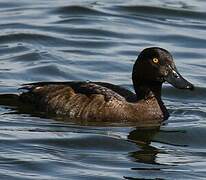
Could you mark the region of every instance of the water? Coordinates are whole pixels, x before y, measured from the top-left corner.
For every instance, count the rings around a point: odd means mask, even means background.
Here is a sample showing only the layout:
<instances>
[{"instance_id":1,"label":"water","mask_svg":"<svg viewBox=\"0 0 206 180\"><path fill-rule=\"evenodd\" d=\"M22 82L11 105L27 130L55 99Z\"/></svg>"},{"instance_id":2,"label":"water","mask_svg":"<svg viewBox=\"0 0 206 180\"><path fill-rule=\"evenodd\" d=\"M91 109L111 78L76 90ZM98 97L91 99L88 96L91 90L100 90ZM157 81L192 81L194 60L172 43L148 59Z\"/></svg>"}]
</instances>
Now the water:
<instances>
[{"instance_id":1,"label":"water","mask_svg":"<svg viewBox=\"0 0 206 180\"><path fill-rule=\"evenodd\" d=\"M206 2L202 0L179 0L172 1L166 0L144 1L139 0L125 1L121 0L115 1L95 1L91 0L59 1L28 1L24 0L18 1L11 0L7 1L0 1L0 93L16 93L21 83L44 81L90 80L97 81L104 81L121 85L132 90L131 75L132 66L138 54L143 48L151 46L158 46L168 49L173 55L179 71L189 80L195 84L196 90L192 92L177 90L166 84L163 91L163 99L171 114L170 118L160 129L152 130L141 130L131 126L112 124L97 124L93 126L60 121L51 118L19 112L13 107L0 106L1 119L0 124L0 179L49 179L158 179L206 179L206 122L206 84L206 73L205 69L206 55Z\"/></svg>"}]
</instances>

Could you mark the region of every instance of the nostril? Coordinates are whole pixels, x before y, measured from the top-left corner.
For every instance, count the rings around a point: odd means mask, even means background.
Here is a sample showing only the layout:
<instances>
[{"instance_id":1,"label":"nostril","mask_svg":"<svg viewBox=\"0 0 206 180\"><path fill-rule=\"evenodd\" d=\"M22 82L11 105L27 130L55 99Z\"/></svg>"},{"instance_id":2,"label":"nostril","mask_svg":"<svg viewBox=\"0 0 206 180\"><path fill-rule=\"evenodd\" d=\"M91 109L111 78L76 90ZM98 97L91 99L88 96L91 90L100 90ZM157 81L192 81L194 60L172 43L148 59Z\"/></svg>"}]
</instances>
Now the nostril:
<instances>
[{"instance_id":1,"label":"nostril","mask_svg":"<svg viewBox=\"0 0 206 180\"><path fill-rule=\"evenodd\" d=\"M166 76L170 73L169 72L167 69L164 73L164 76Z\"/></svg>"}]
</instances>

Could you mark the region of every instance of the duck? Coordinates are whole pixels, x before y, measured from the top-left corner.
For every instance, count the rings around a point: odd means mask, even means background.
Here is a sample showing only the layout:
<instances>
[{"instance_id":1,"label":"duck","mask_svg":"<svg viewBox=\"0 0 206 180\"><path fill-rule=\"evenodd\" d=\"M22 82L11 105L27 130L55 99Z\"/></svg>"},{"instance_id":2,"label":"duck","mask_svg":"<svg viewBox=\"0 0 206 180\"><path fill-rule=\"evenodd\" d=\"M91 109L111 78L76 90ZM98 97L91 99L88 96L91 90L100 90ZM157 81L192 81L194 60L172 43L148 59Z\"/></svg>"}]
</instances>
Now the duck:
<instances>
[{"instance_id":1,"label":"duck","mask_svg":"<svg viewBox=\"0 0 206 180\"><path fill-rule=\"evenodd\" d=\"M194 85L182 77L175 65L172 55L165 49L158 47L149 47L142 50L138 56L134 64L132 74L132 79L134 90L133 92L123 87L106 82L77 81L55 82L40 82L25 84L19 89L24 89L18 96L20 102L30 105L41 111L58 116L62 116L74 121L83 121L87 122L92 121L129 122L133 122L137 124L158 124L168 119L169 115L168 111L161 98L162 85L164 82L168 82L176 88L192 90L194 89Z\"/></svg>"}]
</instances>

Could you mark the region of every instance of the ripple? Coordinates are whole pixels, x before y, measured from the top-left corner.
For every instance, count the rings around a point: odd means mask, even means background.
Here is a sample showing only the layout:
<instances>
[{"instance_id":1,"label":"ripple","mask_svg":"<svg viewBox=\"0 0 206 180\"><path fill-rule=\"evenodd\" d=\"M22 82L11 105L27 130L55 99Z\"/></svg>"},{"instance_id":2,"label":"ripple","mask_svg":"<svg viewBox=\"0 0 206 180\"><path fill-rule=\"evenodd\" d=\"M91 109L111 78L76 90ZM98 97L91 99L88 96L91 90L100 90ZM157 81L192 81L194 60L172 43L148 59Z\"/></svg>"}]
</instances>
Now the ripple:
<instances>
[{"instance_id":1,"label":"ripple","mask_svg":"<svg viewBox=\"0 0 206 180\"><path fill-rule=\"evenodd\" d=\"M185 126L187 127L183 127L163 128L161 132L155 137L156 141L166 144L174 146L181 146L185 151L189 151L192 150L186 147L195 148L203 148L205 145L205 139L199 138L200 137L204 137L205 131L205 127L198 127L200 126L193 127Z\"/></svg>"},{"instance_id":2,"label":"ripple","mask_svg":"<svg viewBox=\"0 0 206 180\"><path fill-rule=\"evenodd\" d=\"M52 11L52 13L55 13L67 15L71 15L73 16L80 15L89 16L87 15L98 16L103 16L107 14L96 9L91 8L93 7L83 6L72 5L70 6L65 6L59 7L55 10Z\"/></svg>"},{"instance_id":3,"label":"ripple","mask_svg":"<svg viewBox=\"0 0 206 180\"><path fill-rule=\"evenodd\" d=\"M201 102L202 99L204 102L206 95L206 88L204 87L195 87L195 90L193 91L179 90L175 88L171 87L167 87L169 86L165 87L163 91L164 95L164 96L173 98L175 100L181 99L182 98L189 101L192 100L190 101L196 100L194 101L198 100L198 102Z\"/></svg>"},{"instance_id":4,"label":"ripple","mask_svg":"<svg viewBox=\"0 0 206 180\"><path fill-rule=\"evenodd\" d=\"M132 15L140 15L138 14L148 15L155 18L155 17L162 18L170 17L177 18L177 17L183 19L181 18L195 19L200 20L204 20L206 15L206 13L205 12L186 10L174 8L170 8L154 6L136 6L132 5L134 6L117 6L118 10L120 10L124 12L126 12ZM152 14L150 13L153 12Z\"/></svg>"}]
</instances>

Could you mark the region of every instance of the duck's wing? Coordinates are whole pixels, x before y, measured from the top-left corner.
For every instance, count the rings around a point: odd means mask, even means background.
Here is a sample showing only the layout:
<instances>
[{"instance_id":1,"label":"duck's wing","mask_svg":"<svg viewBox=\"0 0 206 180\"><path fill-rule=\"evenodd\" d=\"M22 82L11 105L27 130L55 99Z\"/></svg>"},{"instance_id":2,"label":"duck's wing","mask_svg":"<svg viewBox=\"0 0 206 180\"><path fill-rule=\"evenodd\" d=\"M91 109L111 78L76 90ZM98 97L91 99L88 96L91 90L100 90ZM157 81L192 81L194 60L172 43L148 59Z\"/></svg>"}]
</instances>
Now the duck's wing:
<instances>
[{"instance_id":1,"label":"duck's wing","mask_svg":"<svg viewBox=\"0 0 206 180\"><path fill-rule=\"evenodd\" d=\"M74 120L105 120L120 121L125 119L127 112L125 112L125 108L128 104L125 97L122 95L129 92L118 87L117 86L105 83L85 82L74 82L45 82L26 84L20 89L27 90L22 92L19 97L20 101L24 104L28 104L28 107L31 106L41 111L59 115L64 115L68 118Z\"/></svg>"},{"instance_id":2,"label":"duck's wing","mask_svg":"<svg viewBox=\"0 0 206 180\"><path fill-rule=\"evenodd\" d=\"M123 97L128 101L131 102L136 101L136 94L129 90L123 87L116 85L104 82L95 82L96 84L102 86L111 90Z\"/></svg>"},{"instance_id":3,"label":"duck's wing","mask_svg":"<svg viewBox=\"0 0 206 180\"><path fill-rule=\"evenodd\" d=\"M83 94L89 96L93 94L99 94L104 96L106 101L108 101L114 98L118 100L123 101L128 100L126 101L131 101L135 99L135 94L132 92L126 89L119 86L108 83L102 82L86 82L76 81L73 81L69 82L42 82L26 84L25 85L19 89L26 89L28 93L34 93L32 94L39 93L49 93L50 91L59 90L64 88L69 87L77 94Z\"/></svg>"}]
</instances>

